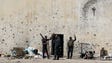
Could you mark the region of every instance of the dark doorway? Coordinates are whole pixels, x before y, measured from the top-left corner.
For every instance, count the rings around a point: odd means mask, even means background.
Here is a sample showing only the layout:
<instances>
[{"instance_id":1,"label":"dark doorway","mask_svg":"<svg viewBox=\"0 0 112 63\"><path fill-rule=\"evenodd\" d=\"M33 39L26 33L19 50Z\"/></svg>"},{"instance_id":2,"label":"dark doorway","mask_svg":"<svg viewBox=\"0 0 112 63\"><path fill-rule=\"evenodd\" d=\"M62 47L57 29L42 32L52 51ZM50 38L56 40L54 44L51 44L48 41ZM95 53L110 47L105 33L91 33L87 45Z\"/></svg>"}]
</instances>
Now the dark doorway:
<instances>
[{"instance_id":1,"label":"dark doorway","mask_svg":"<svg viewBox=\"0 0 112 63\"><path fill-rule=\"evenodd\" d=\"M64 42L64 35L62 34L54 34L57 35L60 37L61 41L60 42L61 45L60 50L60 57L63 57L63 52L64 54L63 50L64 44L63 46ZM54 44L54 39L52 39L51 47L52 45L51 50L51 54L54 55L54 48L55 42Z\"/></svg>"}]
</instances>

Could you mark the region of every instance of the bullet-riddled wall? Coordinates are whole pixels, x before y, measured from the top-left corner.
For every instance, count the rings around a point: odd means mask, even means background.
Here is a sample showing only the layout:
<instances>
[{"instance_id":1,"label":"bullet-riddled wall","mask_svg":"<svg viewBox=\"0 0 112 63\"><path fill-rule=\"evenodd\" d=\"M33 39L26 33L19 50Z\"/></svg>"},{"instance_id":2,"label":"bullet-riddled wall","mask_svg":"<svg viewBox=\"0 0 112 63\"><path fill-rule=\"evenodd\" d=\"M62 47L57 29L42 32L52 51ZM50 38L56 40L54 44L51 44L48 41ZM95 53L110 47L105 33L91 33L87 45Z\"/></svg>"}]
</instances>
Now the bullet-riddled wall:
<instances>
[{"instance_id":1,"label":"bullet-riddled wall","mask_svg":"<svg viewBox=\"0 0 112 63\"><path fill-rule=\"evenodd\" d=\"M85 43L90 43L94 49L98 54L101 47L105 47L107 49L111 52L111 48L112 49L110 46L112 45L111 40L112 42L112 33L111 29L112 25L111 18L112 14L111 13L112 9L111 6L112 1L111 0L105 1L107 0L9 0L11 1L5 0L0 0L0 47L0 53L7 53L14 47L25 47L28 45L37 48L41 50L41 36L38 34L42 33L44 35L48 35L46 36L50 37L52 33L63 34L64 34L64 52L66 56L66 49L67 51L66 43L69 37L70 36L74 36L75 33L77 37L77 41L75 43L75 47L74 51L75 53L78 49L79 51L78 43L84 42Z\"/></svg>"}]
</instances>

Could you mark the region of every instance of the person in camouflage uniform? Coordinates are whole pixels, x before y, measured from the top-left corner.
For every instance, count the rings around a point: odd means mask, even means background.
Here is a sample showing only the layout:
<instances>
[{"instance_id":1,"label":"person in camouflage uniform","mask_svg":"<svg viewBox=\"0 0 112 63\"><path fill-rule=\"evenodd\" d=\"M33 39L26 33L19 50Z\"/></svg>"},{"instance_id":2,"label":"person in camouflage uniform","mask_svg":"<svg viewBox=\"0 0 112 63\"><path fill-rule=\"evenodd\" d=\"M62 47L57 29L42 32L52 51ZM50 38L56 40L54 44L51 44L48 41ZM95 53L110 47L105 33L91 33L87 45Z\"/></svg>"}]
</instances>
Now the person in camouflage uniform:
<instances>
[{"instance_id":1,"label":"person in camouflage uniform","mask_svg":"<svg viewBox=\"0 0 112 63\"><path fill-rule=\"evenodd\" d=\"M73 54L74 42L75 40L76 42L76 36L74 36L74 41L71 36L70 38L69 36L69 41L67 43L68 52L67 55L67 59L72 59Z\"/></svg>"},{"instance_id":2,"label":"person in camouflage uniform","mask_svg":"<svg viewBox=\"0 0 112 63\"><path fill-rule=\"evenodd\" d=\"M47 55L48 60L49 59L48 48L47 50L48 41L51 40L46 37L48 36L43 37L42 34L40 34L42 38L42 47L43 59L45 58L45 52Z\"/></svg>"}]
</instances>

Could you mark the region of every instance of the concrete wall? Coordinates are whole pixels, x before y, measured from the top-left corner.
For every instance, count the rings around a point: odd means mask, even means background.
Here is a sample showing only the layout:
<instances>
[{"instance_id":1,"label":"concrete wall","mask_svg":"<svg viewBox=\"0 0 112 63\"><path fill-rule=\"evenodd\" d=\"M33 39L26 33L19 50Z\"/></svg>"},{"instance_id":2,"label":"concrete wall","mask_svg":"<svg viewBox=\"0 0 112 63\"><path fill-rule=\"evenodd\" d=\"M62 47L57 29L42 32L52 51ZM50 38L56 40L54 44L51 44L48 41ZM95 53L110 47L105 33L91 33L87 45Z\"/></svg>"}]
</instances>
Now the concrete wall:
<instances>
[{"instance_id":1,"label":"concrete wall","mask_svg":"<svg viewBox=\"0 0 112 63\"><path fill-rule=\"evenodd\" d=\"M1 53L6 52L4 53L9 53L10 49L11 49L14 47L26 47L28 44L33 47L38 48L41 50L41 38L39 34L40 33L44 34L42 35L47 35L49 38L53 32L54 33L64 34L64 51L66 56L66 43L68 39L69 36L74 36L75 33L77 37L77 41L75 42L75 46L74 53L79 50L80 47L77 45L82 42L92 44L93 49L95 49L97 54L99 51L101 48L101 47L105 47L107 49L111 52L112 52L112 47L111 49L112 42L111 44L112 38L112 29L111 31L112 23L112 17L111 19L112 14L111 12L112 10L111 5L112 1L110 0L9 0L11 1L5 0L0 0L0 47L1 45L0 50ZM95 12L94 14L92 8L95 8Z\"/></svg>"}]
</instances>

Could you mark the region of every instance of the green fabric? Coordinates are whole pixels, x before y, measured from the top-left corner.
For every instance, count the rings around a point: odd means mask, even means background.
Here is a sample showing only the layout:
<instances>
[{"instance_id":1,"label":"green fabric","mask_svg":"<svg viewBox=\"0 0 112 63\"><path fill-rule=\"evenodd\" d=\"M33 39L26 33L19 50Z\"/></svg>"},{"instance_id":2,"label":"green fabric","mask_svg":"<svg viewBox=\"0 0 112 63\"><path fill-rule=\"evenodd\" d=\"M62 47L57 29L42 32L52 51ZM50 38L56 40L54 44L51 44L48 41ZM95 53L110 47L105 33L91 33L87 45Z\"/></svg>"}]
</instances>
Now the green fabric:
<instances>
[{"instance_id":1,"label":"green fabric","mask_svg":"<svg viewBox=\"0 0 112 63\"><path fill-rule=\"evenodd\" d=\"M73 46L74 45L73 40L69 40L68 42L68 46Z\"/></svg>"}]
</instances>

